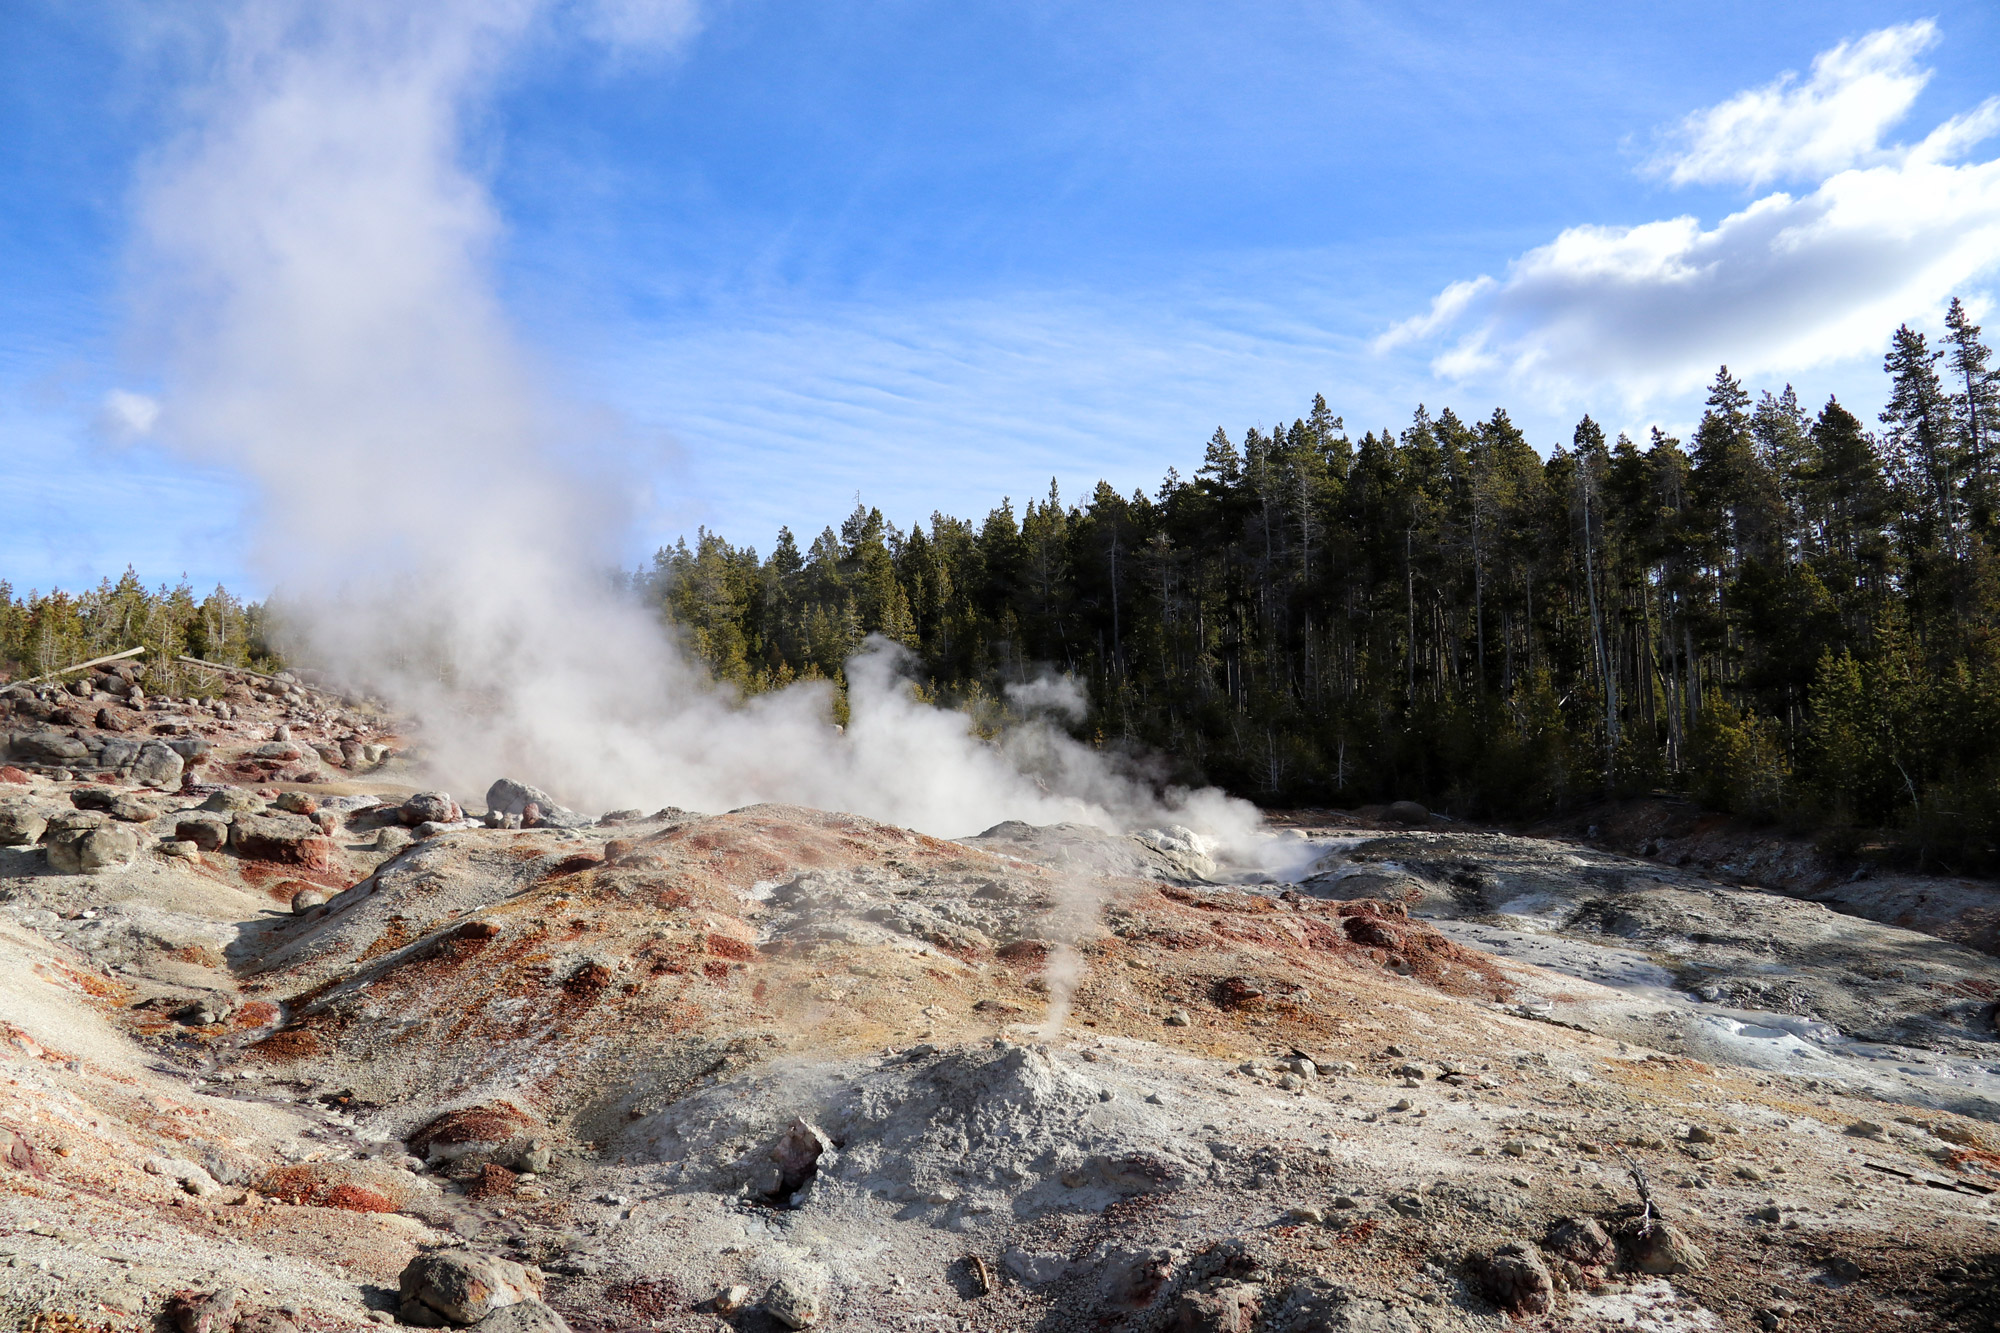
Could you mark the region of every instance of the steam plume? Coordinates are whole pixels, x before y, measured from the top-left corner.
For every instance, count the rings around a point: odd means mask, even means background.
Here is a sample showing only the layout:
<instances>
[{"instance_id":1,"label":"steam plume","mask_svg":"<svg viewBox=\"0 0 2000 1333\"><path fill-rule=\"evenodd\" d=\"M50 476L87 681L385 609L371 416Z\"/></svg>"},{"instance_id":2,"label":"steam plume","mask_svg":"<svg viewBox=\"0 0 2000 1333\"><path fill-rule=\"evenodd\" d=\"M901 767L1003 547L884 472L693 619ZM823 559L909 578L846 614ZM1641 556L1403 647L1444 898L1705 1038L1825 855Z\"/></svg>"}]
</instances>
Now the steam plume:
<instances>
[{"instance_id":1,"label":"steam plume","mask_svg":"<svg viewBox=\"0 0 2000 1333\"><path fill-rule=\"evenodd\" d=\"M262 492L258 556L306 635L308 656L424 718L432 766L455 789L474 794L499 773L519 774L586 808L667 803L712 810L772 799L844 809L936 833L962 835L1007 818L1123 826L1177 820L1229 835L1255 826L1250 807L1212 792L1192 794L1170 811L1056 729L1031 724L991 747L968 735L962 716L920 705L902 684L893 650L869 650L850 664L851 722L843 735L828 725L825 686L796 688L738 705L713 693L652 617L606 585L632 516L622 487L591 475L596 414L564 402L510 332L487 269L498 223L485 188L462 163L464 120L511 53L545 24L573 22L600 36L656 39L693 30L693 9L616 0L585 18L538 0L344 0L336 5L250 0L231 19L225 56L186 128L142 181L143 255L166 392L160 430L181 449L248 473ZM1062 709L1061 693L1042 689L1025 702Z\"/></svg>"}]
</instances>

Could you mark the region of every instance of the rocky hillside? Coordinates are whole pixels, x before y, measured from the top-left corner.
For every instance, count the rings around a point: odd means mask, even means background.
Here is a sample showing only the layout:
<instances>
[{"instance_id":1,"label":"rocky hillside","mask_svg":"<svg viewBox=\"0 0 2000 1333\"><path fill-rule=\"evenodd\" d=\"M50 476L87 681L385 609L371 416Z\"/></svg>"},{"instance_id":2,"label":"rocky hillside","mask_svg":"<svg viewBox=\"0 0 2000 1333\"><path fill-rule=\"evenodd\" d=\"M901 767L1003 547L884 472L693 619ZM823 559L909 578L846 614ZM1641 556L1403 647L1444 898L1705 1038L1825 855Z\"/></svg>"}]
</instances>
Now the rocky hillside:
<instances>
[{"instance_id":1,"label":"rocky hillside","mask_svg":"<svg viewBox=\"0 0 2000 1333\"><path fill-rule=\"evenodd\" d=\"M397 1323L513 1330L923 1328L1255 1331L1550 1328L1989 1329L2000 1306L2000 1056L1993 1025L2000 959L1645 857L1443 826L1324 821L1292 828L1294 877L1238 876L1186 831L1002 827L954 841L801 807L577 813L519 782L472 794L416 790L386 719L291 681L240 678L218 702L146 701L114 674L81 693L11 693L0 803L0 1309L22 1328L287 1333Z\"/></svg>"}]
</instances>

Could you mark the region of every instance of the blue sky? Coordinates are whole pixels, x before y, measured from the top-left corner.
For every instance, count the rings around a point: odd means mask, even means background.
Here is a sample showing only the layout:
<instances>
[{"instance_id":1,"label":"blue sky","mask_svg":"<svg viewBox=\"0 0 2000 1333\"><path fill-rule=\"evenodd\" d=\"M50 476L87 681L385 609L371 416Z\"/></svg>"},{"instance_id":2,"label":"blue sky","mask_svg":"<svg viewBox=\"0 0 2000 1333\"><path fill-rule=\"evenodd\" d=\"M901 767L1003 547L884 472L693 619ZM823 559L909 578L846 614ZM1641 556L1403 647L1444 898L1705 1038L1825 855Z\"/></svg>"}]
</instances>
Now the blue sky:
<instances>
[{"instance_id":1,"label":"blue sky","mask_svg":"<svg viewBox=\"0 0 2000 1333\"><path fill-rule=\"evenodd\" d=\"M460 160L488 192L497 230L480 262L514 331L616 448L638 517L619 545L632 559L700 523L764 549L781 522L807 537L863 497L904 526L936 509L976 516L1006 495L1154 485L1170 463L1188 472L1209 432L1290 419L1320 391L1355 430L1404 423L1418 401L1476 416L1504 404L1546 451L1585 409L1615 426L1686 428L1716 363L1872 411L1879 400L1879 347L1898 320L1931 323L1952 290L1985 307L2000 252L2000 116L1979 110L1999 91L2000 15L1989 4L1603 5L827 3L546 3L464 98ZM0 13L0 575L20 586L77 585L134 563L146 577L267 586L246 534L260 505L256 484L151 431L144 396L172 392L133 315L145 261L135 243L137 183L193 115L217 68L220 8L24 0Z\"/></svg>"}]
</instances>

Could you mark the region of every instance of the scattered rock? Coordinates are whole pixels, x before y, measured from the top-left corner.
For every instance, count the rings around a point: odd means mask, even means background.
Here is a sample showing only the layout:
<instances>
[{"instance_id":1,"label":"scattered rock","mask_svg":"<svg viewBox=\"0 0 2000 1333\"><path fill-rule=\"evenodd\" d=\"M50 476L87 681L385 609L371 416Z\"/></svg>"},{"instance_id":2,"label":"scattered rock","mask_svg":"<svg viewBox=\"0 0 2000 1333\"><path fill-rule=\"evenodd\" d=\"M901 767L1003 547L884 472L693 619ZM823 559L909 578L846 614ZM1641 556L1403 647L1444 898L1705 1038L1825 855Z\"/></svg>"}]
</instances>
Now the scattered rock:
<instances>
[{"instance_id":1,"label":"scattered rock","mask_svg":"<svg viewBox=\"0 0 2000 1333\"><path fill-rule=\"evenodd\" d=\"M1250 1333L1260 1310L1259 1289L1250 1284L1224 1283L1214 1289L1185 1292L1177 1299L1168 1316L1166 1327L1172 1333Z\"/></svg>"},{"instance_id":2,"label":"scattered rock","mask_svg":"<svg viewBox=\"0 0 2000 1333\"><path fill-rule=\"evenodd\" d=\"M1400 800L1391 804L1384 812L1384 819L1392 823L1410 826L1426 825L1430 819L1430 811L1420 803L1408 800Z\"/></svg>"},{"instance_id":3,"label":"scattered rock","mask_svg":"<svg viewBox=\"0 0 2000 1333\"><path fill-rule=\"evenodd\" d=\"M767 1198L777 1203L796 1206L798 1193L810 1185L817 1174L821 1158L830 1150L830 1142L822 1132L802 1119L795 1118L787 1130L772 1147L769 1156L772 1166L766 1178L759 1182L763 1187L760 1192Z\"/></svg>"},{"instance_id":4,"label":"scattered rock","mask_svg":"<svg viewBox=\"0 0 2000 1333\"><path fill-rule=\"evenodd\" d=\"M1570 1261L1582 1269L1607 1268L1615 1264L1618 1246L1607 1230L1594 1219L1562 1218L1555 1223L1543 1242L1543 1249Z\"/></svg>"},{"instance_id":5,"label":"scattered rock","mask_svg":"<svg viewBox=\"0 0 2000 1333\"><path fill-rule=\"evenodd\" d=\"M1658 1218L1643 1223L1634 1218L1621 1229L1619 1237L1625 1248L1631 1266L1644 1273L1669 1276L1698 1271L1706 1266L1706 1255L1686 1234L1673 1224Z\"/></svg>"},{"instance_id":6,"label":"scattered rock","mask_svg":"<svg viewBox=\"0 0 2000 1333\"><path fill-rule=\"evenodd\" d=\"M1149 1307L1173 1277L1177 1255L1172 1250L1151 1248L1118 1248L1110 1251L1104 1259L1097 1283L1098 1296L1109 1306L1129 1310L1140 1310Z\"/></svg>"},{"instance_id":7,"label":"scattered rock","mask_svg":"<svg viewBox=\"0 0 2000 1333\"><path fill-rule=\"evenodd\" d=\"M1003 1266L1020 1282L1029 1286L1045 1285L1063 1276L1068 1268L1068 1261L1062 1254L1027 1251L1015 1248L1005 1252L1002 1259Z\"/></svg>"},{"instance_id":8,"label":"scattered rock","mask_svg":"<svg viewBox=\"0 0 2000 1333\"><path fill-rule=\"evenodd\" d=\"M426 823L454 823L463 818L461 808L447 793L433 792L418 792L405 800L399 809L399 818L404 825L412 827Z\"/></svg>"},{"instance_id":9,"label":"scattered rock","mask_svg":"<svg viewBox=\"0 0 2000 1333\"><path fill-rule=\"evenodd\" d=\"M329 901L331 895L329 891L317 886L310 886L296 891L290 899L290 909L294 915L304 915Z\"/></svg>"},{"instance_id":10,"label":"scattered rock","mask_svg":"<svg viewBox=\"0 0 2000 1333\"><path fill-rule=\"evenodd\" d=\"M37 1150L32 1142L24 1136L0 1127L0 1161L4 1161L12 1169L24 1171L38 1179L47 1179L47 1171Z\"/></svg>"},{"instance_id":11,"label":"scattered rock","mask_svg":"<svg viewBox=\"0 0 2000 1333\"><path fill-rule=\"evenodd\" d=\"M1940 1122L1930 1126L1930 1132L1935 1136L1947 1142L1961 1146L1980 1147L1980 1139L1972 1130L1952 1122ZM4 837L0 837L0 842L4 842Z\"/></svg>"},{"instance_id":12,"label":"scattered rock","mask_svg":"<svg viewBox=\"0 0 2000 1333\"><path fill-rule=\"evenodd\" d=\"M1473 1265L1479 1276L1481 1292L1496 1305L1508 1311L1524 1314L1548 1313L1553 1305L1555 1289L1554 1277L1533 1244L1518 1241L1503 1244L1489 1256L1476 1260Z\"/></svg>"},{"instance_id":13,"label":"scattered rock","mask_svg":"<svg viewBox=\"0 0 2000 1333\"><path fill-rule=\"evenodd\" d=\"M35 844L42 836L48 825L48 817L42 808L29 801L17 799L0 800L0 846L23 846Z\"/></svg>"},{"instance_id":14,"label":"scattered rock","mask_svg":"<svg viewBox=\"0 0 2000 1333\"><path fill-rule=\"evenodd\" d=\"M15 737L12 748L14 755L29 762L47 764L72 764L86 760L90 753L89 748L81 741L62 731L48 730L28 733Z\"/></svg>"},{"instance_id":15,"label":"scattered rock","mask_svg":"<svg viewBox=\"0 0 2000 1333\"><path fill-rule=\"evenodd\" d=\"M65 873L85 874L123 867L130 862L139 850L138 837L129 826L107 822L57 827L53 821L43 835L50 867Z\"/></svg>"},{"instance_id":16,"label":"scattered rock","mask_svg":"<svg viewBox=\"0 0 2000 1333\"><path fill-rule=\"evenodd\" d=\"M179 1333L231 1333L242 1294L237 1287L225 1287L209 1294L188 1290L176 1291L168 1300L165 1311L169 1323Z\"/></svg>"},{"instance_id":17,"label":"scattered rock","mask_svg":"<svg viewBox=\"0 0 2000 1333\"><path fill-rule=\"evenodd\" d=\"M550 827L565 828L582 827L595 821L557 803L549 794L537 788L502 777L491 785L486 794L486 803L489 811L505 816L520 816L522 827Z\"/></svg>"},{"instance_id":18,"label":"scattered rock","mask_svg":"<svg viewBox=\"0 0 2000 1333\"><path fill-rule=\"evenodd\" d=\"M1188 1011L1184 1008L1177 1007L1170 1010L1165 1020L1166 1026L1175 1027L1188 1027L1192 1025L1192 1020Z\"/></svg>"},{"instance_id":19,"label":"scattered rock","mask_svg":"<svg viewBox=\"0 0 2000 1333\"><path fill-rule=\"evenodd\" d=\"M768 1289L763 1302L764 1309L771 1317L786 1328L797 1330L813 1327L825 1317L828 1278L822 1269L803 1266L782 1276Z\"/></svg>"},{"instance_id":20,"label":"scattered rock","mask_svg":"<svg viewBox=\"0 0 2000 1333\"><path fill-rule=\"evenodd\" d=\"M258 812L264 809L264 802L252 792L236 787L225 787L208 795L199 808L203 811L229 815Z\"/></svg>"},{"instance_id":21,"label":"scattered rock","mask_svg":"<svg viewBox=\"0 0 2000 1333\"><path fill-rule=\"evenodd\" d=\"M339 865L338 851L315 823L300 816L288 814L238 814L230 822L229 847L238 855L246 859L298 866L316 870L333 870Z\"/></svg>"},{"instance_id":22,"label":"scattered rock","mask_svg":"<svg viewBox=\"0 0 2000 1333\"><path fill-rule=\"evenodd\" d=\"M463 1250L438 1250L416 1256L400 1274L401 1315L405 1322L422 1323L426 1317L461 1326L479 1323L494 1311L523 1301L538 1300L543 1291L543 1280L539 1271L505 1259Z\"/></svg>"},{"instance_id":23,"label":"scattered rock","mask_svg":"<svg viewBox=\"0 0 2000 1333\"><path fill-rule=\"evenodd\" d=\"M177 1021L190 1026L210 1026L224 1022L235 1013L238 1007L234 999L218 994L211 994L196 1000L176 1011L174 1016Z\"/></svg>"},{"instance_id":24,"label":"scattered rock","mask_svg":"<svg viewBox=\"0 0 2000 1333\"><path fill-rule=\"evenodd\" d=\"M230 828L228 822L216 815L196 813L180 818L175 824L175 836L177 840L188 842L201 851L217 851L227 842Z\"/></svg>"},{"instance_id":25,"label":"scattered rock","mask_svg":"<svg viewBox=\"0 0 2000 1333\"><path fill-rule=\"evenodd\" d=\"M394 855L412 846L415 840L409 830L393 826L381 829L377 834L374 845L376 850L386 855Z\"/></svg>"},{"instance_id":26,"label":"scattered rock","mask_svg":"<svg viewBox=\"0 0 2000 1333\"><path fill-rule=\"evenodd\" d=\"M145 744L133 762L130 778L135 784L166 789L179 788L186 762L180 755L163 743L152 741Z\"/></svg>"},{"instance_id":27,"label":"scattered rock","mask_svg":"<svg viewBox=\"0 0 2000 1333\"><path fill-rule=\"evenodd\" d=\"M281 1311L260 1309L238 1315L235 1326L235 1333L298 1333L297 1324Z\"/></svg>"},{"instance_id":28,"label":"scattered rock","mask_svg":"<svg viewBox=\"0 0 2000 1333\"><path fill-rule=\"evenodd\" d=\"M481 1333L570 1333L569 1326L555 1310L538 1300L528 1299L499 1307L482 1318L476 1326Z\"/></svg>"},{"instance_id":29,"label":"scattered rock","mask_svg":"<svg viewBox=\"0 0 2000 1333\"><path fill-rule=\"evenodd\" d=\"M1880 1140L1887 1136L1885 1127L1879 1123L1866 1120L1858 1120L1849 1124L1844 1131L1849 1136Z\"/></svg>"}]
</instances>

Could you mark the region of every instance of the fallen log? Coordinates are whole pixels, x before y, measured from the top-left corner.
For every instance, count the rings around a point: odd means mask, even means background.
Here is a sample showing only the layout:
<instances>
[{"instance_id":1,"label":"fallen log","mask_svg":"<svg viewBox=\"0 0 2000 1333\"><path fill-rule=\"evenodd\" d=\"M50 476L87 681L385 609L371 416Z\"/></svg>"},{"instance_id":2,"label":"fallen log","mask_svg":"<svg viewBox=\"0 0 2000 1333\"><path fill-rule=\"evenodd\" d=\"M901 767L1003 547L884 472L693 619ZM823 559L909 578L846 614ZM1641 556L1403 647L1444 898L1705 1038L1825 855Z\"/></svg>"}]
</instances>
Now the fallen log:
<instances>
[{"instance_id":1,"label":"fallen log","mask_svg":"<svg viewBox=\"0 0 2000 1333\"><path fill-rule=\"evenodd\" d=\"M114 662L135 656L148 650L142 646L128 649L118 653L95 658L21 681L11 683L24 686L36 684L78 671Z\"/></svg>"},{"instance_id":2,"label":"fallen log","mask_svg":"<svg viewBox=\"0 0 2000 1333\"><path fill-rule=\"evenodd\" d=\"M216 663L186 655L180 655L175 659L180 662L227 674L245 675L281 684L276 676L247 668Z\"/></svg>"}]
</instances>

